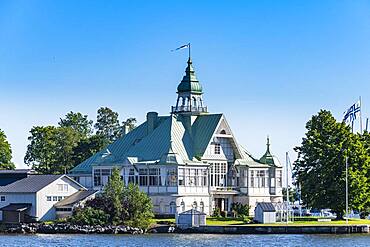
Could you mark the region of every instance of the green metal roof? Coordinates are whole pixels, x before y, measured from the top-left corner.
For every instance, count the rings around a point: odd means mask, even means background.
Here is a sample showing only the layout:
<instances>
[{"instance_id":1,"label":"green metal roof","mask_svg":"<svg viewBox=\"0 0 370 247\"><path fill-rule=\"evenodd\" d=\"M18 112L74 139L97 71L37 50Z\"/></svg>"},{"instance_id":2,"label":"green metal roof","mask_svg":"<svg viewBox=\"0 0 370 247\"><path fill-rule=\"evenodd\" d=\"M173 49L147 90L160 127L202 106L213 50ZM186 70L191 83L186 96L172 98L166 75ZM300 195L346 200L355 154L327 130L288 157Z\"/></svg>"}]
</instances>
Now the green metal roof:
<instances>
[{"instance_id":1,"label":"green metal roof","mask_svg":"<svg viewBox=\"0 0 370 247\"><path fill-rule=\"evenodd\" d=\"M158 117L157 127L151 133L147 134L147 122L145 122L124 136L97 153L71 170L72 174L86 174L91 173L93 166L100 165L118 165L122 164L124 160L130 157L138 157L138 161L145 161L160 160L165 155L171 153L178 155L184 161L195 161L194 157L202 156L208 145L211 140L212 136L215 131L223 114L206 114L204 115L196 116L196 119L191 127L186 125L190 122L185 119L192 116L176 115Z\"/></svg>"},{"instance_id":2,"label":"green metal roof","mask_svg":"<svg viewBox=\"0 0 370 247\"><path fill-rule=\"evenodd\" d=\"M274 158L270 151L270 146L269 137L267 137L267 149L264 155L260 158L259 162L261 163L275 166L276 165L274 159Z\"/></svg>"},{"instance_id":3,"label":"green metal roof","mask_svg":"<svg viewBox=\"0 0 370 247\"><path fill-rule=\"evenodd\" d=\"M188 65L185 71L185 74L181 82L178 86L177 89L178 93L183 92L189 92L197 94L202 94L202 87L200 83L196 77L194 69L192 65L192 62L190 58L189 59L187 63L188 63Z\"/></svg>"}]
</instances>

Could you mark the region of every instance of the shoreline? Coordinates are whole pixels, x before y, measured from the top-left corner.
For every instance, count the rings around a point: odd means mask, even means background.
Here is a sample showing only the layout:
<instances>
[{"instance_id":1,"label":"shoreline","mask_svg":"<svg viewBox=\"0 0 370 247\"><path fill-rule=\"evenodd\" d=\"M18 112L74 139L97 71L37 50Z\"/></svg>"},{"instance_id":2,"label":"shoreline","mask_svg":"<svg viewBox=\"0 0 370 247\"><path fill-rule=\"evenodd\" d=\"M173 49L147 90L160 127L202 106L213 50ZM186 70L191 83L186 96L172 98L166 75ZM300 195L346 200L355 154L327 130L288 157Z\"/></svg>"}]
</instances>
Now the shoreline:
<instances>
[{"instance_id":1,"label":"shoreline","mask_svg":"<svg viewBox=\"0 0 370 247\"><path fill-rule=\"evenodd\" d=\"M202 226L185 229L181 229L170 225L158 225L147 230L126 226L85 226L73 225L66 223L49 224L37 223L29 223L31 224L8 225L2 225L0 232L0 234L82 234L110 234L114 235L119 234L128 234L132 235L141 234L169 234L173 233L180 234L226 234L230 235L235 234L304 234L370 234L370 225L365 224L351 225L332 225L306 226L270 226L253 225L243 226L232 225L226 226Z\"/></svg>"}]
</instances>

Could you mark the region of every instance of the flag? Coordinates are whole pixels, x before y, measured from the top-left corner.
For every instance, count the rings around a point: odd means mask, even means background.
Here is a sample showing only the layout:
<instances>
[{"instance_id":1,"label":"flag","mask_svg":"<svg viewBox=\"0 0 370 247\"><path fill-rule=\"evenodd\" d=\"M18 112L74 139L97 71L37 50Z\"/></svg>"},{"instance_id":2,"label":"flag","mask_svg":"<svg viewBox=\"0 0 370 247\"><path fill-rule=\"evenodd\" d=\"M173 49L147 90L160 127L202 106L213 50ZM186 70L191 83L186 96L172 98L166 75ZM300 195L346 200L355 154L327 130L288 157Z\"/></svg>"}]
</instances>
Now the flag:
<instances>
[{"instance_id":1,"label":"flag","mask_svg":"<svg viewBox=\"0 0 370 247\"><path fill-rule=\"evenodd\" d=\"M361 110L361 105L360 101L358 101L350 107L345 113L344 111L344 116L343 121L348 124L352 124L354 120L356 120L358 115L360 114Z\"/></svg>"},{"instance_id":2,"label":"flag","mask_svg":"<svg viewBox=\"0 0 370 247\"><path fill-rule=\"evenodd\" d=\"M172 52L175 51L183 49L188 48L190 47L190 43L183 45L173 50L171 50Z\"/></svg>"}]
</instances>

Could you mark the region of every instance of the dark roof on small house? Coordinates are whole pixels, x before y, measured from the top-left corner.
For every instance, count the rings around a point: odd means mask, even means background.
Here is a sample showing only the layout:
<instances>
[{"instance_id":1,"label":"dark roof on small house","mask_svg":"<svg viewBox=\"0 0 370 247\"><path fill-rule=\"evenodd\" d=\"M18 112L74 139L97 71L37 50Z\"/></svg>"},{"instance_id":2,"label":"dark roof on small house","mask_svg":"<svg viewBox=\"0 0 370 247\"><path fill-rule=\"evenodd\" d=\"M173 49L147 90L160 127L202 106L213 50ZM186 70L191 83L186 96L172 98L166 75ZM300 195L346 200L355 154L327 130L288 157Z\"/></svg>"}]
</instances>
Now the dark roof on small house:
<instances>
[{"instance_id":1,"label":"dark roof on small house","mask_svg":"<svg viewBox=\"0 0 370 247\"><path fill-rule=\"evenodd\" d=\"M0 170L0 174L20 174L18 173L23 174L30 174L35 173L35 171L31 169L17 169L13 170Z\"/></svg>"},{"instance_id":2,"label":"dark roof on small house","mask_svg":"<svg viewBox=\"0 0 370 247\"><path fill-rule=\"evenodd\" d=\"M73 194L56 203L54 206L57 207L69 206L73 206L76 202L77 203L98 192L97 190L80 190Z\"/></svg>"},{"instance_id":3,"label":"dark roof on small house","mask_svg":"<svg viewBox=\"0 0 370 247\"><path fill-rule=\"evenodd\" d=\"M40 190L56 180L64 176L67 177L66 175L30 175L27 177L12 183L5 186L0 186L0 193L34 193ZM75 180L70 179L73 181Z\"/></svg>"},{"instance_id":4,"label":"dark roof on small house","mask_svg":"<svg viewBox=\"0 0 370 247\"><path fill-rule=\"evenodd\" d=\"M275 212L276 210L274 206L271 202L258 202L257 205L257 207L260 206L263 212Z\"/></svg>"},{"instance_id":5,"label":"dark roof on small house","mask_svg":"<svg viewBox=\"0 0 370 247\"><path fill-rule=\"evenodd\" d=\"M16 211L21 212L28 209L33 205L29 203L12 203L4 207L0 208L1 211Z\"/></svg>"},{"instance_id":6,"label":"dark roof on small house","mask_svg":"<svg viewBox=\"0 0 370 247\"><path fill-rule=\"evenodd\" d=\"M200 212L200 211L193 209L192 209L179 213L179 215L205 215L205 214L204 212Z\"/></svg>"}]
</instances>

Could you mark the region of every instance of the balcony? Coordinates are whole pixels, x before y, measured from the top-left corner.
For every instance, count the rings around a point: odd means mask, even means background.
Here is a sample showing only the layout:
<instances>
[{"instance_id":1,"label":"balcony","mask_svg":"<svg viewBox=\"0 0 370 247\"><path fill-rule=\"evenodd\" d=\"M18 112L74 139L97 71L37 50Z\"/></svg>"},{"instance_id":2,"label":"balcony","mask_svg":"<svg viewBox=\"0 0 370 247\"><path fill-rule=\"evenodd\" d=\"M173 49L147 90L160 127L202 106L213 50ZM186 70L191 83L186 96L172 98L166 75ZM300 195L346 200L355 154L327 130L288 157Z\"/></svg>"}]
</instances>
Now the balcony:
<instances>
[{"instance_id":1,"label":"balcony","mask_svg":"<svg viewBox=\"0 0 370 247\"><path fill-rule=\"evenodd\" d=\"M172 113L185 112L190 112L203 113L207 113L207 107L205 106L173 106L171 107L171 111Z\"/></svg>"}]
</instances>

